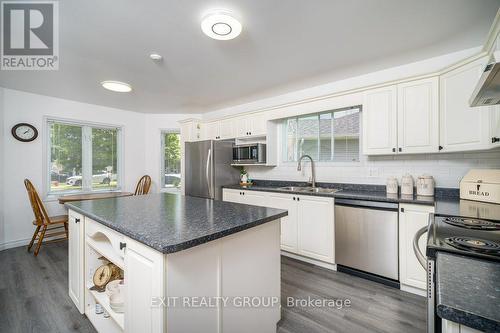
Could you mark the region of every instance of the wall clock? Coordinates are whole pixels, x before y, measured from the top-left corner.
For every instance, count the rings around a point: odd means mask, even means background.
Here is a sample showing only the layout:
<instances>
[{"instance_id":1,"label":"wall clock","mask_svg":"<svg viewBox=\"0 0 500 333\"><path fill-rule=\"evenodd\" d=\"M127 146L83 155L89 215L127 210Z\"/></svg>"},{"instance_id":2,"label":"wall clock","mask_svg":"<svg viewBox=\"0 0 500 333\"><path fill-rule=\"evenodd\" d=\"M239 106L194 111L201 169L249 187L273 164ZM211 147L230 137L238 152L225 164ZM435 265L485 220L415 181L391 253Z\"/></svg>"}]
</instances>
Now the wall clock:
<instances>
[{"instance_id":1,"label":"wall clock","mask_svg":"<svg viewBox=\"0 0 500 333\"><path fill-rule=\"evenodd\" d=\"M14 126L13 127L11 131L12 135L18 140L22 142L30 142L36 139L38 135L38 132L36 128L32 125L25 123L19 123Z\"/></svg>"}]
</instances>

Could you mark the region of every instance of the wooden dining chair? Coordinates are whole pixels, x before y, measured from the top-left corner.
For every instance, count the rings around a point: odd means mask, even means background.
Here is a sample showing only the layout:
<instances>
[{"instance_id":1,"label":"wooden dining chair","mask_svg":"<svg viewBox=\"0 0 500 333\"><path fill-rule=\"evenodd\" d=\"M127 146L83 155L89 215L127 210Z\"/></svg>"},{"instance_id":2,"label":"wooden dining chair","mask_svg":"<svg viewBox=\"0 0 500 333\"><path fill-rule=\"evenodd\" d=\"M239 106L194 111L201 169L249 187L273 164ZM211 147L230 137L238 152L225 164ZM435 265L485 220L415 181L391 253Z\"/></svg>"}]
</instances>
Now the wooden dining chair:
<instances>
[{"instance_id":1,"label":"wooden dining chair","mask_svg":"<svg viewBox=\"0 0 500 333\"><path fill-rule=\"evenodd\" d=\"M49 217L45 208L33 184L28 179L24 179L24 183L28 193L29 198L35 218L33 223L36 227L32 238L27 250L30 251L36 240L37 244L34 253L35 257L38 255L42 242L47 243L65 240L68 238L68 216L66 215L53 216ZM60 230L64 227L64 231Z\"/></svg>"},{"instance_id":2,"label":"wooden dining chair","mask_svg":"<svg viewBox=\"0 0 500 333\"><path fill-rule=\"evenodd\" d=\"M144 195L148 194L151 186L151 178L149 175L145 175L141 177L136 187L134 195Z\"/></svg>"}]
</instances>

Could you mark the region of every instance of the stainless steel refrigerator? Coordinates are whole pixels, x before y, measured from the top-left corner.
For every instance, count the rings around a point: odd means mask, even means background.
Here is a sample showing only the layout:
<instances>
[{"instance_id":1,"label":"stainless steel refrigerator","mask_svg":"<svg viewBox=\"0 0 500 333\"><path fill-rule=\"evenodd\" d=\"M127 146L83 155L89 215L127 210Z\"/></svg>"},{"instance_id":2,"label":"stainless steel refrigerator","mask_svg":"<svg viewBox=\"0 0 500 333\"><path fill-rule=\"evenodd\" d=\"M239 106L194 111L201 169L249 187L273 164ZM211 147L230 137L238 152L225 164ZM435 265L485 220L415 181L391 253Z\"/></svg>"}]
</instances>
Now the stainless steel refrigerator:
<instances>
[{"instance_id":1,"label":"stainless steel refrigerator","mask_svg":"<svg viewBox=\"0 0 500 333\"><path fill-rule=\"evenodd\" d=\"M209 140L204 141L192 142L185 142L185 195L222 200L222 186L227 185L233 185L239 182L240 169L231 166L232 160L232 149L234 140L223 140L219 141Z\"/></svg>"}]
</instances>

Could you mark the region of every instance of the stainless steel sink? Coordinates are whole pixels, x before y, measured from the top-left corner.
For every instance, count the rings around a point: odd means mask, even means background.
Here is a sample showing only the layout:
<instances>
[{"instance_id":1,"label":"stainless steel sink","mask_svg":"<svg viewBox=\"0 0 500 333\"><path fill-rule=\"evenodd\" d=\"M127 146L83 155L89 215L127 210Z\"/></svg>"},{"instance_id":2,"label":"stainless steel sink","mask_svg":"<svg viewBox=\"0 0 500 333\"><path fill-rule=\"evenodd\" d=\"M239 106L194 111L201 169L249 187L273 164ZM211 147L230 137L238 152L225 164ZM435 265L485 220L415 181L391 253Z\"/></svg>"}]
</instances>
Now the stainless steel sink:
<instances>
[{"instance_id":1,"label":"stainless steel sink","mask_svg":"<svg viewBox=\"0 0 500 333\"><path fill-rule=\"evenodd\" d=\"M338 189L328 188L317 187L301 186L288 186L286 187L281 187L278 189L282 190L296 192L320 193L329 194L334 193L338 191Z\"/></svg>"},{"instance_id":2,"label":"stainless steel sink","mask_svg":"<svg viewBox=\"0 0 500 333\"><path fill-rule=\"evenodd\" d=\"M300 191L304 189L305 187L289 186L285 186L287 187L282 187L278 188L281 190L290 191Z\"/></svg>"}]
</instances>

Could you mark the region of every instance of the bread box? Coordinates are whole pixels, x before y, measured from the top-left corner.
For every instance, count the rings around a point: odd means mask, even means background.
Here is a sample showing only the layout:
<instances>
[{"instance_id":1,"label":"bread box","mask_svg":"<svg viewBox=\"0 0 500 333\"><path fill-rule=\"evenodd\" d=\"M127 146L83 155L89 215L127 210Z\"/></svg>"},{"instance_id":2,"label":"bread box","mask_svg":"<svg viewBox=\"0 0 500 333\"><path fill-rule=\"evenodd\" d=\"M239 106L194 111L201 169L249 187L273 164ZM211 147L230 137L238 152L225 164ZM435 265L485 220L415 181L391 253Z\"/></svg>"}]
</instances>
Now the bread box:
<instances>
[{"instance_id":1,"label":"bread box","mask_svg":"<svg viewBox=\"0 0 500 333\"><path fill-rule=\"evenodd\" d=\"M490 169L472 169L462 179L460 183L460 198L462 199L480 201L500 204L500 170Z\"/></svg>"}]
</instances>

